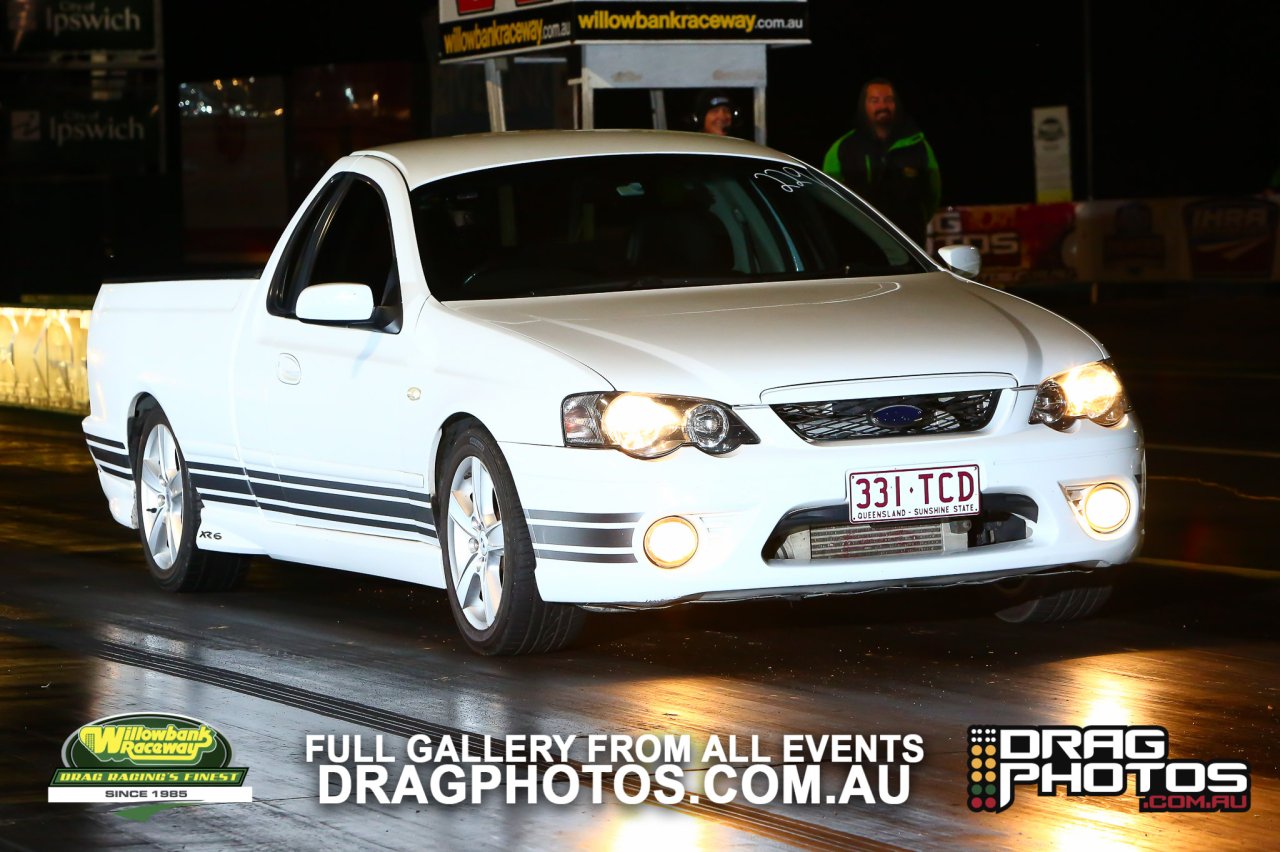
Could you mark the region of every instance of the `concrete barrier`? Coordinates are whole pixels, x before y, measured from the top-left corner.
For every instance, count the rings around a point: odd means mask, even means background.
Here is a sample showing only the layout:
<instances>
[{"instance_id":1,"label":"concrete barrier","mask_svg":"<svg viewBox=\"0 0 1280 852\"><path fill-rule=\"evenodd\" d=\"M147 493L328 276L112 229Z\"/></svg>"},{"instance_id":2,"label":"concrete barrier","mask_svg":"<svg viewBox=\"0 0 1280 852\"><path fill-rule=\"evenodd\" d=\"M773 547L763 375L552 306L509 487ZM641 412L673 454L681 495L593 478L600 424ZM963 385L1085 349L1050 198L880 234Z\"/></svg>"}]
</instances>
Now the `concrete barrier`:
<instances>
[{"instance_id":1,"label":"concrete barrier","mask_svg":"<svg viewBox=\"0 0 1280 852\"><path fill-rule=\"evenodd\" d=\"M17 306L0 306L0 404L76 413L89 413L89 395L87 371L87 340L91 314L90 310Z\"/></svg>"}]
</instances>

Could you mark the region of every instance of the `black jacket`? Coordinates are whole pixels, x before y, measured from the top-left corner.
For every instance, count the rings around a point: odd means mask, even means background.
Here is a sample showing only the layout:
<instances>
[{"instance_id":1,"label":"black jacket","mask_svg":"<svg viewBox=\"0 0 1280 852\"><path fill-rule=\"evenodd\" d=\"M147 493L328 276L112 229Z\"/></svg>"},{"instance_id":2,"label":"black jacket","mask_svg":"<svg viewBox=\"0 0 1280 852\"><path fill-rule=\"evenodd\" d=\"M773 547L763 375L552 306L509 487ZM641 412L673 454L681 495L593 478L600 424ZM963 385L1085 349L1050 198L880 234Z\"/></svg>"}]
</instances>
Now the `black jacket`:
<instances>
[{"instance_id":1,"label":"black jacket","mask_svg":"<svg viewBox=\"0 0 1280 852\"><path fill-rule=\"evenodd\" d=\"M888 139L882 141L871 129L862 125L841 137L828 149L823 168L825 172L845 184L893 222L917 243L924 245L927 225L938 207L940 196L940 175L936 159L922 132L907 118L895 126Z\"/></svg>"}]
</instances>

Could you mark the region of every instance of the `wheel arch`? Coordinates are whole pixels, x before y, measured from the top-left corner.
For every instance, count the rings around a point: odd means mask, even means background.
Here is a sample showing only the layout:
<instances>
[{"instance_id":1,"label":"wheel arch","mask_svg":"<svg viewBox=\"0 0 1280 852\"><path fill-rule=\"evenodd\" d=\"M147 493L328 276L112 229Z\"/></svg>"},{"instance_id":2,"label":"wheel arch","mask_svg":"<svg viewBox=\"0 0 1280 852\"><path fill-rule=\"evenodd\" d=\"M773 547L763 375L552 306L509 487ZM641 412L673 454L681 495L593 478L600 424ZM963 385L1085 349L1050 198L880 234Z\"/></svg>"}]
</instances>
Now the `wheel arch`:
<instances>
[{"instance_id":1,"label":"wheel arch","mask_svg":"<svg viewBox=\"0 0 1280 852\"><path fill-rule=\"evenodd\" d=\"M432 440L429 452L428 483L428 492L432 497L433 509L438 517L438 492L437 485L440 479L440 467L444 454L447 449L446 438L450 431L462 423L469 422L474 422L489 431L481 419L470 412L460 411L448 416L436 430Z\"/></svg>"},{"instance_id":2,"label":"wheel arch","mask_svg":"<svg viewBox=\"0 0 1280 852\"><path fill-rule=\"evenodd\" d=\"M147 412L154 409L164 410L158 400L150 392L140 392L134 398L127 409L126 428L126 443L130 461L137 458L138 448L142 438L141 431L142 422Z\"/></svg>"}]
</instances>

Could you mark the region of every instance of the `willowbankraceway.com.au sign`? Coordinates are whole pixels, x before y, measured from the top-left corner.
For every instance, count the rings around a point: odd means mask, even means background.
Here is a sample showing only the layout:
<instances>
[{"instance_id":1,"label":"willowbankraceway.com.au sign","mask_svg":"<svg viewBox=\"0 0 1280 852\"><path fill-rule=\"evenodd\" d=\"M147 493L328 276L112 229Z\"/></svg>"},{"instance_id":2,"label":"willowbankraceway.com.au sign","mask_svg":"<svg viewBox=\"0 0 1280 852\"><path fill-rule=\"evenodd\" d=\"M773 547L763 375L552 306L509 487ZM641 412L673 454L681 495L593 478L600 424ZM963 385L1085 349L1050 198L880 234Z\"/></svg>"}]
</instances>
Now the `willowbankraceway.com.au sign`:
<instances>
[{"instance_id":1,"label":"willowbankraceway.com.au sign","mask_svg":"<svg viewBox=\"0 0 1280 852\"><path fill-rule=\"evenodd\" d=\"M809 27L807 4L788 0L758 3L751 0L719 0L715 2L597 2L590 0L538 3L463 2L442 0L438 52L442 61L524 52L571 44L615 42L665 42L808 43Z\"/></svg>"},{"instance_id":2,"label":"willowbankraceway.com.au sign","mask_svg":"<svg viewBox=\"0 0 1280 852\"><path fill-rule=\"evenodd\" d=\"M243 785L249 769L230 766L232 753L229 741L219 732L199 720L175 714L137 713L109 717L81 726L65 742L62 751L63 767L55 771L49 787L49 802L117 802L158 803L175 802L252 802L252 788Z\"/></svg>"}]
</instances>

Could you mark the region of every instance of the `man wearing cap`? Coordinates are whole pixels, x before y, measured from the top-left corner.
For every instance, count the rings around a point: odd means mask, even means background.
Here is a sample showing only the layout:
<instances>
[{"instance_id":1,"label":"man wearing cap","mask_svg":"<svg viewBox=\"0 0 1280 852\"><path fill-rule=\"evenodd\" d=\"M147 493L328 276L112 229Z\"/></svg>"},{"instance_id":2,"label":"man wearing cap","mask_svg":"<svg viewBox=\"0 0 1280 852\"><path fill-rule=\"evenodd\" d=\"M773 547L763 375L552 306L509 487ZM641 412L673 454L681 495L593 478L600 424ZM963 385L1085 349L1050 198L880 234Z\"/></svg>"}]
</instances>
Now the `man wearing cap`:
<instances>
[{"instance_id":1,"label":"man wearing cap","mask_svg":"<svg viewBox=\"0 0 1280 852\"><path fill-rule=\"evenodd\" d=\"M732 101L726 92L718 91L707 91L699 94L697 101L697 108L696 117L699 129L704 132L723 136L728 135L734 119L734 107Z\"/></svg>"},{"instance_id":2,"label":"man wearing cap","mask_svg":"<svg viewBox=\"0 0 1280 852\"><path fill-rule=\"evenodd\" d=\"M940 204L940 173L933 151L914 122L900 110L893 84L882 78L876 78L864 85L859 96L857 126L837 140L826 153L823 171L844 183L889 219L918 244L924 245L927 225Z\"/></svg>"}]
</instances>

